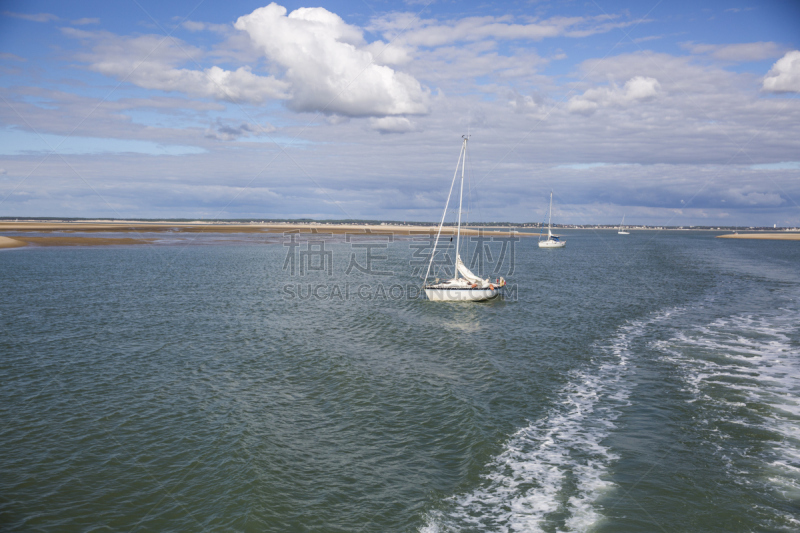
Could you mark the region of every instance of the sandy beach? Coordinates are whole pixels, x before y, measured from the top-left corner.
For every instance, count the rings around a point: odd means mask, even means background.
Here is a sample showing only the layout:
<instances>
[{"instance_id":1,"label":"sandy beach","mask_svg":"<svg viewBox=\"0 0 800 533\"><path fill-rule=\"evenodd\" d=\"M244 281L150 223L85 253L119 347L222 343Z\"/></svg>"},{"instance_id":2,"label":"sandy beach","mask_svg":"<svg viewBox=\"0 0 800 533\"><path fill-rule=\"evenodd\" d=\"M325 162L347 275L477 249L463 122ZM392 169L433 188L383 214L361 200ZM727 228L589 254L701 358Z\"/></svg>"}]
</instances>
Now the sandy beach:
<instances>
[{"instance_id":1,"label":"sandy beach","mask_svg":"<svg viewBox=\"0 0 800 533\"><path fill-rule=\"evenodd\" d=\"M716 238L733 239L744 239L775 240L800 240L800 232L786 233L766 233L726 234L717 236Z\"/></svg>"}]
</instances>

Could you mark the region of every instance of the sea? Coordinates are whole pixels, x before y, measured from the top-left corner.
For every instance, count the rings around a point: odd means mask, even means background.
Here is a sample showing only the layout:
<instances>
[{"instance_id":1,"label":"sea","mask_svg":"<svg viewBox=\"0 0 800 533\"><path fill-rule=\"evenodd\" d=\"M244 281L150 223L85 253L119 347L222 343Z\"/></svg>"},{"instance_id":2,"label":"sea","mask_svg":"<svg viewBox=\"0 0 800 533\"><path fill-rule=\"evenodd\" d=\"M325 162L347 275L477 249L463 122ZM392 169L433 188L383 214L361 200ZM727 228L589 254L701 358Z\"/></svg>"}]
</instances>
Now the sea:
<instances>
[{"instance_id":1,"label":"sea","mask_svg":"<svg viewBox=\"0 0 800 533\"><path fill-rule=\"evenodd\" d=\"M250 235L144 234L150 245L31 247L0 251L0 531L492 532L798 532L800 522L800 242L716 239L713 232L565 230L566 249L538 249L536 237L469 236L462 256L475 272L506 283L504 298L482 303L428 302L419 294L431 243L416 236L297 234ZM432 277L446 278L453 251L445 237Z\"/></svg>"}]
</instances>

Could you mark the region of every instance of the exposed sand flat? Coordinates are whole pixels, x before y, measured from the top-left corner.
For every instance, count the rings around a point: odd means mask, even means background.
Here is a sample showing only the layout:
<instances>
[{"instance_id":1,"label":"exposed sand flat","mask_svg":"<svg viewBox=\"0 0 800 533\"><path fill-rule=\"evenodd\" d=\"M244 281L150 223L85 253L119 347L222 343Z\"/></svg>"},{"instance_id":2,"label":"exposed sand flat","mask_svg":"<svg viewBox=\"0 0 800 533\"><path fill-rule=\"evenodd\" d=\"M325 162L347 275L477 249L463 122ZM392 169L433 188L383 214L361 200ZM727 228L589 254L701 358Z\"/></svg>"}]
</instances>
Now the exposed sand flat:
<instances>
[{"instance_id":1,"label":"exposed sand flat","mask_svg":"<svg viewBox=\"0 0 800 533\"><path fill-rule=\"evenodd\" d=\"M23 247L27 245L27 243L22 241L6 237L0 236L0 249L6 248L10 248Z\"/></svg>"},{"instance_id":2,"label":"exposed sand flat","mask_svg":"<svg viewBox=\"0 0 800 533\"><path fill-rule=\"evenodd\" d=\"M148 244L155 239L120 238L86 237L72 237L56 236L54 237L20 237L14 240L21 241L21 245L30 244L34 244L38 246L93 246L116 245L127 245Z\"/></svg>"},{"instance_id":3,"label":"exposed sand flat","mask_svg":"<svg viewBox=\"0 0 800 533\"><path fill-rule=\"evenodd\" d=\"M437 232L437 226L416 226L325 224L233 224L142 222L100 222L96 223L70 222L25 222L7 221L0 223L0 231L69 232L163 232L208 233L282 233L286 232L344 234L423 235ZM504 231L491 230L482 230L484 236L509 236L513 230ZM479 235L481 230L462 228L461 235ZM455 235L455 227L444 227L441 235ZM530 236L534 234L517 233L518 236Z\"/></svg>"},{"instance_id":4,"label":"exposed sand flat","mask_svg":"<svg viewBox=\"0 0 800 533\"><path fill-rule=\"evenodd\" d=\"M726 234L717 236L717 238L734 239L752 239L775 240L800 240L800 233L791 233L788 232L784 233L757 233L735 234Z\"/></svg>"}]
</instances>

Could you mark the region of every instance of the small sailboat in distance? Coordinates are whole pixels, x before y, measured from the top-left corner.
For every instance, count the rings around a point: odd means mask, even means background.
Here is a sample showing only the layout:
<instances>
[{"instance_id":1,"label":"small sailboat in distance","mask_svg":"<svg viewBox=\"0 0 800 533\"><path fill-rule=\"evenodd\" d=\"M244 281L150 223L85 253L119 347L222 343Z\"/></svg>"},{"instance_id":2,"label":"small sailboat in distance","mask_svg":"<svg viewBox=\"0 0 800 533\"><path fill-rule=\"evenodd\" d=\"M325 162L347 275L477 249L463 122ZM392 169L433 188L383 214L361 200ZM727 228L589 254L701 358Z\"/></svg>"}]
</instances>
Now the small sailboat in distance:
<instances>
[{"instance_id":1,"label":"small sailboat in distance","mask_svg":"<svg viewBox=\"0 0 800 533\"><path fill-rule=\"evenodd\" d=\"M551 189L550 204L548 220L548 238L545 240L541 240L541 235L538 244L539 248L562 248L566 246L566 241L560 240L559 236L553 235L551 229L552 203L553 193Z\"/></svg>"},{"instance_id":2,"label":"small sailboat in distance","mask_svg":"<svg viewBox=\"0 0 800 533\"><path fill-rule=\"evenodd\" d=\"M467 154L467 144L469 136L464 135L462 147L442 219L437 233L425 278L424 291L429 301L481 301L493 299L501 294L506 283L504 279L499 277L494 284L490 279L482 279L471 272L460 258L460 231L465 169ZM461 166L461 181L455 251L454 278L442 281L437 278L433 283L427 284L428 277L431 271L445 218L455 182L458 175L459 166Z\"/></svg>"},{"instance_id":3,"label":"small sailboat in distance","mask_svg":"<svg viewBox=\"0 0 800 533\"><path fill-rule=\"evenodd\" d=\"M629 232L624 230L624 221L625 215L623 215L622 221L619 227L618 234L623 235L629 235Z\"/></svg>"}]
</instances>

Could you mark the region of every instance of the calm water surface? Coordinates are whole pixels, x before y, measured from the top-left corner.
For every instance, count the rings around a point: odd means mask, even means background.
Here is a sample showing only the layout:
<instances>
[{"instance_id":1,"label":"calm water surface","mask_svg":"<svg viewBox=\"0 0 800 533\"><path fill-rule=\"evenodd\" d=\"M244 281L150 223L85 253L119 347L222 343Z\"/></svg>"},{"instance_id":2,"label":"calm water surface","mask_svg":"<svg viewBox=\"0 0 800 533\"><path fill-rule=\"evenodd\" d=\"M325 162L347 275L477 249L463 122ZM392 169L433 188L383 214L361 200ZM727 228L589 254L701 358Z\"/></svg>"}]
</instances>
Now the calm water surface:
<instances>
[{"instance_id":1,"label":"calm water surface","mask_svg":"<svg viewBox=\"0 0 800 533\"><path fill-rule=\"evenodd\" d=\"M407 297L418 288L414 243L404 238L370 248L340 236L321 238L322 244L271 237L218 237L187 242L167 238L153 246L19 249L0 252L0 529L11 531L189 530L240 531L409 531L788 532L800 530L800 242L721 241L708 232L579 232L566 234L567 249L539 250L534 239L522 239L501 258L500 243L490 243L483 270L495 278L494 263L513 285L506 300L480 304L443 304Z\"/></svg>"}]
</instances>

